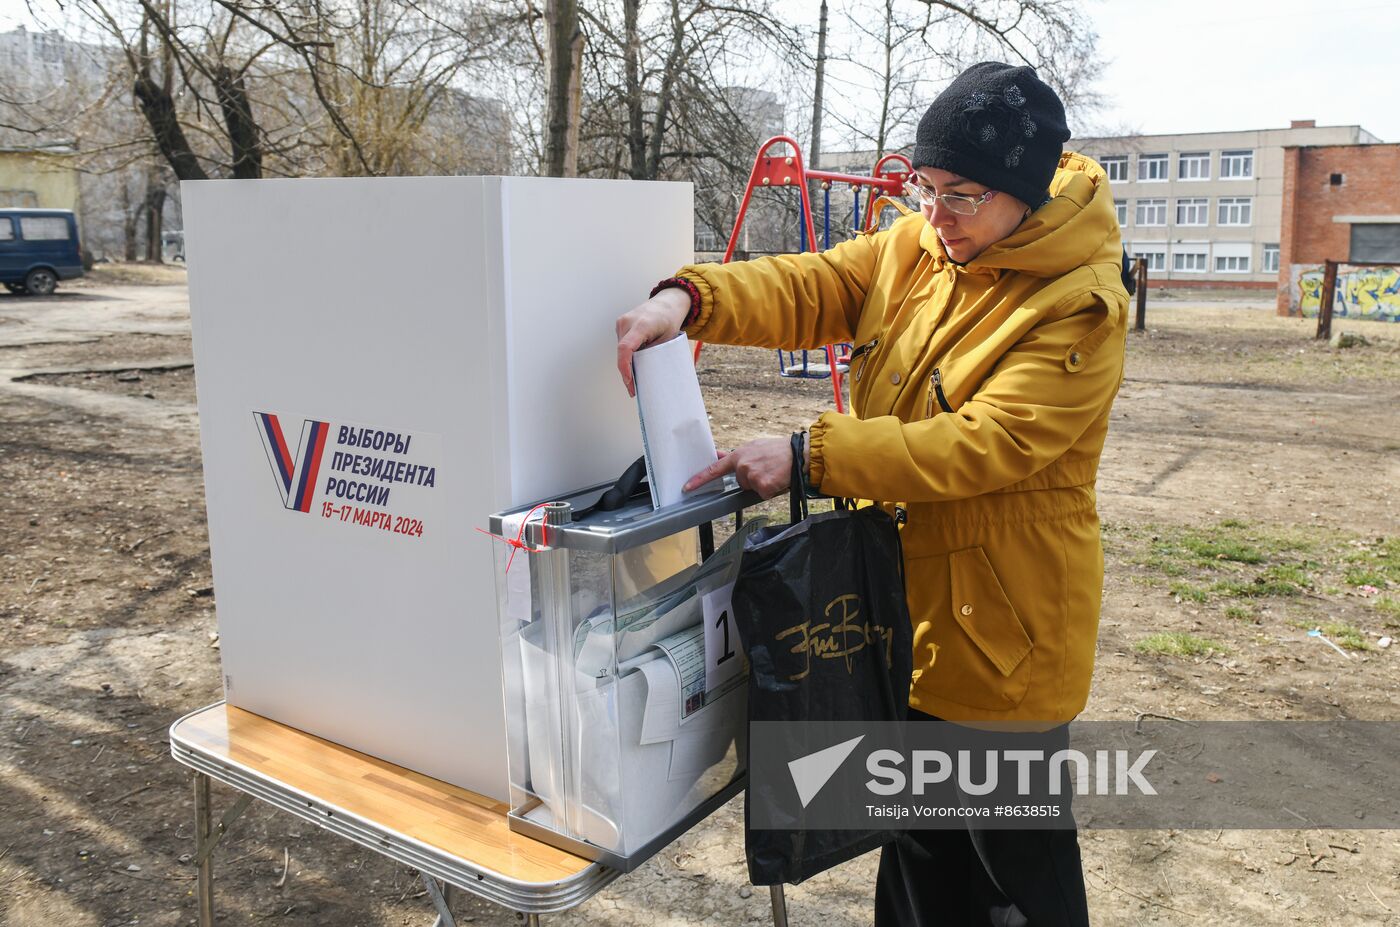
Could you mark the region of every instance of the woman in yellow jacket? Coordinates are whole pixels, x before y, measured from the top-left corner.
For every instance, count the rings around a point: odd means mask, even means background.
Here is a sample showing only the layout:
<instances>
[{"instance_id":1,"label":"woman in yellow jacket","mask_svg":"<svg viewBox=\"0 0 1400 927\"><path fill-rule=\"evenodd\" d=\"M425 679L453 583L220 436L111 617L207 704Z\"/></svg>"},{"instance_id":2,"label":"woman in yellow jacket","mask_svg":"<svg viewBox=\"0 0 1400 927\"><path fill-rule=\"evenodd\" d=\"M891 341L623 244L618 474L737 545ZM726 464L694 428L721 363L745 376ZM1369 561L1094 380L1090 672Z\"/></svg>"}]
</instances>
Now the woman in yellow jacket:
<instances>
[{"instance_id":1,"label":"woman in yellow jacket","mask_svg":"<svg viewBox=\"0 0 1400 927\"><path fill-rule=\"evenodd\" d=\"M929 716L953 722L1016 721L1047 728L1065 724L1085 706L1091 676L1104 569L1094 491L1097 467L1123 368L1127 295L1121 283L1121 236L1105 173L1091 159L1061 150L1069 136L1061 101L1029 68L986 62L965 70L932 104L918 126L911 184L923 210L821 253L773 257L735 264L686 266L618 322L618 364L629 390L632 351L681 331L706 342L785 348L851 342L851 416L825 412L805 433L807 481L825 495L875 499L900 520L915 646L910 718ZM876 924L1088 924L1076 832L969 830L914 831L883 850L877 891ZM732 451L690 481L694 487L728 471L766 498L787 489L792 460L789 437L757 439Z\"/></svg>"}]
</instances>

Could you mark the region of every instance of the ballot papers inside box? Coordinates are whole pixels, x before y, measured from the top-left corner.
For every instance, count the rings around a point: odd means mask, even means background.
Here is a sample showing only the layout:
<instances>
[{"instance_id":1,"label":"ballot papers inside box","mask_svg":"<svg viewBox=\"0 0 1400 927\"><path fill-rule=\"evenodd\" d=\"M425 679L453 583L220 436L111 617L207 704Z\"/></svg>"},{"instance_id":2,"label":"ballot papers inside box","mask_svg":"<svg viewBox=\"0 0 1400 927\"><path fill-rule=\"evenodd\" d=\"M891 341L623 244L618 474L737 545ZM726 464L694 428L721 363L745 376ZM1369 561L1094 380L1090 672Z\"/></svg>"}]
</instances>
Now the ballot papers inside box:
<instances>
[{"instance_id":1,"label":"ballot papers inside box","mask_svg":"<svg viewBox=\"0 0 1400 927\"><path fill-rule=\"evenodd\" d=\"M581 492L542 507L531 506L491 516L491 533L522 544L497 543L496 567L505 693L512 829L616 868L629 871L738 792L744 782L747 670L729 604L744 539L762 520L741 521L741 508L759 500L731 485L657 511L645 495L614 511L585 514L606 487ZM713 521L733 516L737 531L715 549Z\"/></svg>"}]
</instances>

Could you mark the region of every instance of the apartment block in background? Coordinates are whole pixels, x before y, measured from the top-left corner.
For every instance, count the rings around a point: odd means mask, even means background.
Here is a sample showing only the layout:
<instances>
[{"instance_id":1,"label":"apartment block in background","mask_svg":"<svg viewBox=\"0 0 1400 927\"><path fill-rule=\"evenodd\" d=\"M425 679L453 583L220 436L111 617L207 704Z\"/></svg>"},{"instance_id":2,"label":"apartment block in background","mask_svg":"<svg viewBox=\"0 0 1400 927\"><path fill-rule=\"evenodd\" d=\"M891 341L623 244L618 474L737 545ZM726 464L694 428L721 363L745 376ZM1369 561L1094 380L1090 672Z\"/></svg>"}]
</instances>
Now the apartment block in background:
<instances>
[{"instance_id":1,"label":"apartment block in background","mask_svg":"<svg viewBox=\"0 0 1400 927\"><path fill-rule=\"evenodd\" d=\"M1300 120L1283 129L1072 139L1067 147L1093 157L1107 169L1125 245L1132 255L1146 257L1151 282L1173 286L1274 289L1279 286L1284 188L1284 149L1289 146L1352 146L1377 144L1380 139L1358 126L1316 126L1312 120Z\"/></svg>"}]
</instances>

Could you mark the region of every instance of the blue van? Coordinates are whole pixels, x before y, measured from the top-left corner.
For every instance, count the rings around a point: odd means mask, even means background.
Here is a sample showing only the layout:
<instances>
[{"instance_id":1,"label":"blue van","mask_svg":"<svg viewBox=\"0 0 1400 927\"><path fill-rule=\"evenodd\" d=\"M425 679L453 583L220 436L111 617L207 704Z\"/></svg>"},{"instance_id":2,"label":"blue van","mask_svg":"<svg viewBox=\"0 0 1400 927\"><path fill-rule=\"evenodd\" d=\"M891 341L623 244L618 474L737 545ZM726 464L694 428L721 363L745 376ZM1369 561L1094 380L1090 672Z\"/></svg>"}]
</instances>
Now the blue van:
<instances>
[{"instance_id":1,"label":"blue van","mask_svg":"<svg viewBox=\"0 0 1400 927\"><path fill-rule=\"evenodd\" d=\"M56 290L58 281L81 277L84 272L80 254L77 224L74 213L70 210L48 209L0 208L0 282L13 293L28 293L32 295L50 295Z\"/></svg>"}]
</instances>

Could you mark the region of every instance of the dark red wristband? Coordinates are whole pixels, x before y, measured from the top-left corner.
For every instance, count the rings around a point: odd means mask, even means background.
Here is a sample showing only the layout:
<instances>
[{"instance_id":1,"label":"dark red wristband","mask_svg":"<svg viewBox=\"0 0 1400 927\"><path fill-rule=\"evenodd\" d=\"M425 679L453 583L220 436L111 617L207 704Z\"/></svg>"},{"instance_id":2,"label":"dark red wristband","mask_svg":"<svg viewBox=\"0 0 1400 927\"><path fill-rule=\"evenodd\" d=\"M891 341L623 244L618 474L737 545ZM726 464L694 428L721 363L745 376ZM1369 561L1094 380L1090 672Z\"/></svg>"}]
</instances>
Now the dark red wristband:
<instances>
[{"instance_id":1,"label":"dark red wristband","mask_svg":"<svg viewBox=\"0 0 1400 927\"><path fill-rule=\"evenodd\" d=\"M688 293L690 301L690 308L682 324L683 328L691 325L698 318L701 308L701 298L698 289L693 282L683 278L673 277L660 281L651 291L649 295L653 297L663 290L671 288L683 289Z\"/></svg>"}]
</instances>

